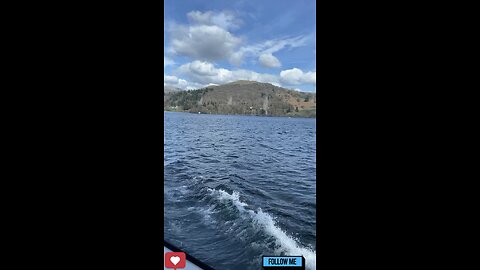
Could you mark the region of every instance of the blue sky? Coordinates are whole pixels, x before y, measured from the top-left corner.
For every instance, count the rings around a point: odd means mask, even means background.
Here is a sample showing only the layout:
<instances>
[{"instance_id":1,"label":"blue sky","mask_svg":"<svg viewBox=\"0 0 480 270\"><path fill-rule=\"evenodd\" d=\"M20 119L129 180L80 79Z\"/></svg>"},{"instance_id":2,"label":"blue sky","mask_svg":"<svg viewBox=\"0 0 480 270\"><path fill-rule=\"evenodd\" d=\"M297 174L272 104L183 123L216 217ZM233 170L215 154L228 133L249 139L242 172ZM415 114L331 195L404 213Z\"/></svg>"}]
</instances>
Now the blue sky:
<instances>
[{"instance_id":1,"label":"blue sky","mask_svg":"<svg viewBox=\"0 0 480 270\"><path fill-rule=\"evenodd\" d=\"M211 84L222 84L237 80L253 80L270 83L292 89L312 92L316 92L316 37L315 33L316 13L316 5L315 0L206 0L164 0L164 15L165 20L164 35L165 40L164 49L164 85L170 85L186 89L196 89Z\"/></svg>"}]
</instances>

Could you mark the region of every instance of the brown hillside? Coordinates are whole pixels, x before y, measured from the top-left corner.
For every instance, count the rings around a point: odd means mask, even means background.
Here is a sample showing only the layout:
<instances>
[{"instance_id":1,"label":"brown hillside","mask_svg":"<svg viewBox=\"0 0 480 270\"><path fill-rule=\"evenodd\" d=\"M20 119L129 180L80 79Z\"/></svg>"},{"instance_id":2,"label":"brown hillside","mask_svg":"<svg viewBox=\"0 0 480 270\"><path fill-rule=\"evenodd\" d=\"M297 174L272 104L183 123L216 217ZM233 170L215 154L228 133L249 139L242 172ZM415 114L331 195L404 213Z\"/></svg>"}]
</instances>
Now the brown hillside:
<instances>
[{"instance_id":1,"label":"brown hillside","mask_svg":"<svg viewBox=\"0 0 480 270\"><path fill-rule=\"evenodd\" d=\"M263 83L251 81L238 81L232 83L191 91L186 91L182 93L173 93L164 98L164 109L169 110L181 110L193 112L228 114L274 115L278 116L282 115L315 117L316 113L316 97L315 93L305 93L278 87L268 83Z\"/></svg>"}]
</instances>

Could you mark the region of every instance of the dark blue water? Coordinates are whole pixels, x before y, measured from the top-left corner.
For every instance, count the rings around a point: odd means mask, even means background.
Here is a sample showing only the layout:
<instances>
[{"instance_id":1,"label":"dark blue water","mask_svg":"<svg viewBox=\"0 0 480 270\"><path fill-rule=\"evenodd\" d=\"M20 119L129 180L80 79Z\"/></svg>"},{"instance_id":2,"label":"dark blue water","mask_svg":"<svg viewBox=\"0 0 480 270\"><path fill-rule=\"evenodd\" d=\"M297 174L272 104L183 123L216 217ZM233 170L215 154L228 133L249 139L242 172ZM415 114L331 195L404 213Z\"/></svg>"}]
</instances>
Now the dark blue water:
<instances>
[{"instance_id":1,"label":"dark blue water","mask_svg":"<svg viewBox=\"0 0 480 270\"><path fill-rule=\"evenodd\" d=\"M164 177L164 233L165 239L175 245L217 269L261 269L261 255L303 255L306 259L307 269L316 269L316 147L315 136L316 132L315 119L270 117L211 115L164 112Z\"/></svg>"}]
</instances>

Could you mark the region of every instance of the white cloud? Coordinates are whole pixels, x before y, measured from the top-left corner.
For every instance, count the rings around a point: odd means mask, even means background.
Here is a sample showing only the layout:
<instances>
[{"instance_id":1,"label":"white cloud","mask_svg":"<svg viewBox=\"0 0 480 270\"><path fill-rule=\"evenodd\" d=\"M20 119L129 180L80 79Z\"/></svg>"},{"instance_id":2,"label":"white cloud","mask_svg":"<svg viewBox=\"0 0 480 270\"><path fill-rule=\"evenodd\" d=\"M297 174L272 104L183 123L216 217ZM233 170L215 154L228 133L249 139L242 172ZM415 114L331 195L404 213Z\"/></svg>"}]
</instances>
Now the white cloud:
<instances>
[{"instance_id":1,"label":"white cloud","mask_svg":"<svg viewBox=\"0 0 480 270\"><path fill-rule=\"evenodd\" d=\"M164 86L172 86L183 89L188 85L188 82L186 80L180 79L175 76L164 75Z\"/></svg>"},{"instance_id":2,"label":"white cloud","mask_svg":"<svg viewBox=\"0 0 480 270\"><path fill-rule=\"evenodd\" d=\"M243 52L239 51L235 52L229 57L229 62L234 65L237 66L239 66L243 64L244 55Z\"/></svg>"},{"instance_id":3,"label":"white cloud","mask_svg":"<svg viewBox=\"0 0 480 270\"><path fill-rule=\"evenodd\" d=\"M236 18L232 12L224 11L216 13L210 11L204 12L196 11L192 11L187 14L188 19L192 24L207 25L214 25L218 26L223 29L238 29L242 23L241 19Z\"/></svg>"},{"instance_id":4,"label":"white cloud","mask_svg":"<svg viewBox=\"0 0 480 270\"><path fill-rule=\"evenodd\" d=\"M262 44L265 48L263 51L265 53L274 53L281 50L285 48L294 48L303 46L307 45L308 41L312 38L311 34L306 36L299 36L291 38L280 39L269 41L267 41Z\"/></svg>"},{"instance_id":5,"label":"white cloud","mask_svg":"<svg viewBox=\"0 0 480 270\"><path fill-rule=\"evenodd\" d=\"M277 86L288 85L298 85L305 84L316 85L316 71L303 72L302 70L297 68L281 71L279 75L276 75L264 73L259 73L249 70L241 69L235 70L231 70L223 68L218 68L213 64L209 62L196 60L185 64L174 70L174 74L190 79L190 83L195 83L199 85L218 84L223 84L239 80L248 80L269 83Z\"/></svg>"},{"instance_id":6,"label":"white cloud","mask_svg":"<svg viewBox=\"0 0 480 270\"><path fill-rule=\"evenodd\" d=\"M172 76L164 75L164 85L174 84L178 83L178 78L176 76Z\"/></svg>"},{"instance_id":7,"label":"white cloud","mask_svg":"<svg viewBox=\"0 0 480 270\"><path fill-rule=\"evenodd\" d=\"M209 62L197 60L183 65L174 70L175 76L164 76L165 84L176 85L181 85L179 87L185 89L185 85L189 85L196 88L200 88L214 84L216 85L223 84L239 80L247 80L268 83L281 87L292 85L304 85L308 84L312 85L316 85L316 71L303 72L303 71L297 68L281 71L279 75L264 73L258 73L254 71L242 69L235 70L231 70L223 68L218 68L213 64ZM177 76L179 76L187 79L189 81L182 82Z\"/></svg>"},{"instance_id":8,"label":"white cloud","mask_svg":"<svg viewBox=\"0 0 480 270\"><path fill-rule=\"evenodd\" d=\"M280 62L276 57L271 54L266 54L268 53L260 55L259 60L262 66L270 68L276 68L281 67L281 63Z\"/></svg>"},{"instance_id":9,"label":"white cloud","mask_svg":"<svg viewBox=\"0 0 480 270\"><path fill-rule=\"evenodd\" d=\"M173 27L170 33L171 34L170 51L176 54L190 57L196 59L214 61L229 58L241 43L241 39L233 35L227 31L215 25L209 25L179 26L178 25Z\"/></svg>"},{"instance_id":10,"label":"white cloud","mask_svg":"<svg viewBox=\"0 0 480 270\"><path fill-rule=\"evenodd\" d=\"M204 62L196 60L188 64L189 65L189 69L196 74L203 76L203 75L210 76L216 75L218 72L214 66L214 65L208 62Z\"/></svg>"},{"instance_id":11,"label":"white cloud","mask_svg":"<svg viewBox=\"0 0 480 270\"><path fill-rule=\"evenodd\" d=\"M164 86L171 86L186 90L193 89L203 88L205 86L204 85L192 82L189 82L183 79L181 79L175 76L165 75L164 76Z\"/></svg>"},{"instance_id":12,"label":"white cloud","mask_svg":"<svg viewBox=\"0 0 480 270\"><path fill-rule=\"evenodd\" d=\"M262 55L271 55L274 53L287 48L294 48L303 46L307 45L309 41L313 38L313 35L308 35L306 36L300 36L289 38L283 38L271 40L255 44L242 47L230 57L230 62L235 65L239 65L243 62L243 58L248 57L258 57Z\"/></svg>"},{"instance_id":13,"label":"white cloud","mask_svg":"<svg viewBox=\"0 0 480 270\"><path fill-rule=\"evenodd\" d=\"M279 79L277 75L257 73L253 71L240 69L241 70L230 70L223 68L216 68L212 63L199 61L193 61L193 62L185 64L175 70L176 73L187 78L196 83L203 84L223 84L239 80L249 80L275 84L280 85Z\"/></svg>"},{"instance_id":14,"label":"white cloud","mask_svg":"<svg viewBox=\"0 0 480 270\"><path fill-rule=\"evenodd\" d=\"M304 72L301 70L297 68L292 68L294 69L285 70L280 72L280 80L284 83L290 85L307 84L311 84L316 85L316 71L310 72Z\"/></svg>"},{"instance_id":15,"label":"white cloud","mask_svg":"<svg viewBox=\"0 0 480 270\"><path fill-rule=\"evenodd\" d=\"M166 51L173 54L190 57L193 60L199 60L203 61L214 62L227 59L232 65L239 66L243 64L246 58L252 58L257 59L262 66L272 68L277 68L281 66L281 62L277 57L273 56L274 53L284 49L294 48L307 45L314 38L314 34L280 38L265 41L254 44L241 47L243 42L242 38L236 36L229 31L239 28L244 23L231 12L225 11L218 12L208 11L204 12L198 11L192 11L187 14L189 24L184 25L171 22L167 22L167 30L169 41L169 46Z\"/></svg>"}]
</instances>

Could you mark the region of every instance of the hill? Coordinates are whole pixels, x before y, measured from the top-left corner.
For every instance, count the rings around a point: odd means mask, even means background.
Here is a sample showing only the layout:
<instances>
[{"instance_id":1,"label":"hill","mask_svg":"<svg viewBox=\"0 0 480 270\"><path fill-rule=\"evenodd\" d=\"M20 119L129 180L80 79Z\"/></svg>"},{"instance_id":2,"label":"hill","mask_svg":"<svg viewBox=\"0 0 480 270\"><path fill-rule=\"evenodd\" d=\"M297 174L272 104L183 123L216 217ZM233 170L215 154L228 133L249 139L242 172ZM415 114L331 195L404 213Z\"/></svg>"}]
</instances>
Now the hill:
<instances>
[{"instance_id":1,"label":"hill","mask_svg":"<svg viewBox=\"0 0 480 270\"><path fill-rule=\"evenodd\" d=\"M232 83L216 86L210 86L206 88L196 90L168 92L164 92L164 110L169 111L182 111L198 113L221 114L265 115L266 116L289 116L316 117L316 94L312 93L300 92L279 87L268 83L263 83L252 81L237 81Z\"/></svg>"},{"instance_id":2,"label":"hill","mask_svg":"<svg viewBox=\"0 0 480 270\"><path fill-rule=\"evenodd\" d=\"M164 93L176 92L183 91L182 89L176 87L170 86L164 86Z\"/></svg>"}]
</instances>

